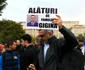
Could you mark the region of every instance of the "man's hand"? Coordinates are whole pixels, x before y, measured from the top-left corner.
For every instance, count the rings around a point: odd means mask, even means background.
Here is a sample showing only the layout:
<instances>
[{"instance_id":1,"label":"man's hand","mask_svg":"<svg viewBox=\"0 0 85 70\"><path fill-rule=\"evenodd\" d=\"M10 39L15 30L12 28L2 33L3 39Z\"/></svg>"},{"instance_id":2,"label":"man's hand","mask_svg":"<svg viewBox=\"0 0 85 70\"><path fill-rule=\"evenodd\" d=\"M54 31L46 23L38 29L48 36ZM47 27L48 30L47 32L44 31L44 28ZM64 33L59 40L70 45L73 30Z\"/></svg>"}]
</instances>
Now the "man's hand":
<instances>
[{"instance_id":1,"label":"man's hand","mask_svg":"<svg viewBox=\"0 0 85 70\"><path fill-rule=\"evenodd\" d=\"M59 15L55 15L57 16L57 18L53 18L53 24L57 24L59 27L60 30L62 27L62 20L60 16Z\"/></svg>"},{"instance_id":2,"label":"man's hand","mask_svg":"<svg viewBox=\"0 0 85 70\"><path fill-rule=\"evenodd\" d=\"M30 64L28 68L26 69L29 70L36 70L35 65L34 64Z\"/></svg>"}]
</instances>

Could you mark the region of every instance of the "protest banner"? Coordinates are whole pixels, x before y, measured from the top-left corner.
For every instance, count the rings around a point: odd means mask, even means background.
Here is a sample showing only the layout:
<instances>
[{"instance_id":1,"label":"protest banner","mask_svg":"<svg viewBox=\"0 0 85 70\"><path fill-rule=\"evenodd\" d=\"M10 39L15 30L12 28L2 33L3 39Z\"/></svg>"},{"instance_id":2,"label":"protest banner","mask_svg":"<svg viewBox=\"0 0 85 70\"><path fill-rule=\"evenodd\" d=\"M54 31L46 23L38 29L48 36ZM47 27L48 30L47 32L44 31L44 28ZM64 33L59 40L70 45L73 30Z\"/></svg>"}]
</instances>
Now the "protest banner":
<instances>
[{"instance_id":1,"label":"protest banner","mask_svg":"<svg viewBox=\"0 0 85 70\"><path fill-rule=\"evenodd\" d=\"M58 30L58 26L56 24L52 24L52 19L55 18L56 18L57 10L57 8L41 7L30 7L28 8L27 17L26 28L29 29L45 29Z\"/></svg>"}]
</instances>

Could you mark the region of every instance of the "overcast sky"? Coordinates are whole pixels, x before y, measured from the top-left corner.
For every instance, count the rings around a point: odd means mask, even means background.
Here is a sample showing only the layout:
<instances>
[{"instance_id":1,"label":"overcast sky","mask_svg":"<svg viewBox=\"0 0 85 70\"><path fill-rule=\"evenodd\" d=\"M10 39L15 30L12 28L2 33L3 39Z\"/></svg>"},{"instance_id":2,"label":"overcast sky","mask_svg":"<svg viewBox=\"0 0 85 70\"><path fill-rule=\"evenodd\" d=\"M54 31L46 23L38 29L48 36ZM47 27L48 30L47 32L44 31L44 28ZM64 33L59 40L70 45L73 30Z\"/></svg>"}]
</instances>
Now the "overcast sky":
<instances>
[{"instance_id":1,"label":"overcast sky","mask_svg":"<svg viewBox=\"0 0 85 70\"><path fill-rule=\"evenodd\" d=\"M76 21L80 21L80 24L85 24L85 0L7 0L8 6L7 4L6 9L3 10L3 14L4 15L0 16L0 19L8 19L16 21L26 21L27 11L28 6L47 6L54 7L58 8L58 13L62 18L64 21L68 21L71 20Z\"/></svg>"}]
</instances>

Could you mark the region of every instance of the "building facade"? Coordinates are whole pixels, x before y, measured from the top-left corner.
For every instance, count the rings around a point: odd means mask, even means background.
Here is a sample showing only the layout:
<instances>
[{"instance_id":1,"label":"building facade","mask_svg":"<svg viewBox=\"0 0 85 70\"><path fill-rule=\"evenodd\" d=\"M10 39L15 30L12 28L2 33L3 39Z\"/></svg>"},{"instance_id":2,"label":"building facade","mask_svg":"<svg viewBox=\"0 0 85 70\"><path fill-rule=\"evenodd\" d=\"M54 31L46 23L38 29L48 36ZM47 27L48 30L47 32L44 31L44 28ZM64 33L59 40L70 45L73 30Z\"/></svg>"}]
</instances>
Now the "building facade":
<instances>
[{"instance_id":1,"label":"building facade","mask_svg":"<svg viewBox=\"0 0 85 70\"><path fill-rule=\"evenodd\" d=\"M84 35L85 31L85 25L74 25L71 29L71 31L76 35L74 36L78 36L80 34Z\"/></svg>"},{"instance_id":2,"label":"building facade","mask_svg":"<svg viewBox=\"0 0 85 70\"><path fill-rule=\"evenodd\" d=\"M79 21L63 21L63 25L67 28L70 29L77 37L79 34L83 34L85 31L85 25L79 25ZM26 22L20 22L20 24L21 24L23 28L26 32L27 33L35 37L38 35L38 30L34 29L27 29L26 26ZM54 35L58 37L58 38L63 37L61 33L59 31L55 30L54 31Z\"/></svg>"}]
</instances>

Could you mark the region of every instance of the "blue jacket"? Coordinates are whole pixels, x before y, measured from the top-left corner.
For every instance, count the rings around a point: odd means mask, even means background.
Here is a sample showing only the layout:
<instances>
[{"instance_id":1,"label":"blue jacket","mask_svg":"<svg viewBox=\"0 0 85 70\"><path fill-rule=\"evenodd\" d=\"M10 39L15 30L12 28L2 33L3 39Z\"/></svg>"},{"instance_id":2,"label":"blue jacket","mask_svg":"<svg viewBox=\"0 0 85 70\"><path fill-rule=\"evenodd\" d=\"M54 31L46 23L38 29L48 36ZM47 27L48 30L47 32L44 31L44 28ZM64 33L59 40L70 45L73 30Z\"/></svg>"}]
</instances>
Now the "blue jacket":
<instances>
[{"instance_id":1,"label":"blue jacket","mask_svg":"<svg viewBox=\"0 0 85 70\"><path fill-rule=\"evenodd\" d=\"M2 70L3 66L3 58L1 54L0 55L0 70Z\"/></svg>"}]
</instances>

